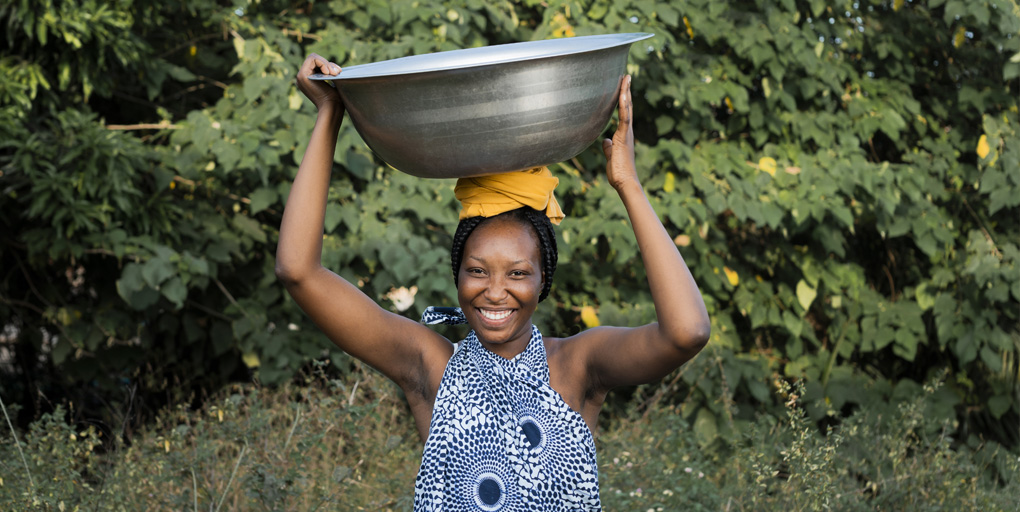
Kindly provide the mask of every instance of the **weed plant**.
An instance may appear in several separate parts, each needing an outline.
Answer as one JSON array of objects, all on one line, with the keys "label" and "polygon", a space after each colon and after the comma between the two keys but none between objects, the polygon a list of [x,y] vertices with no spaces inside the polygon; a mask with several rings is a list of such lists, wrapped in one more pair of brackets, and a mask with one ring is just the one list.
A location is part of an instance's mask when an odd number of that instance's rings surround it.
[{"label": "weed plant", "polygon": [[681,414],[682,406],[660,407],[615,422],[602,438],[600,465],[603,500],[608,510],[672,511],[677,510],[775,511],[1013,511],[1020,510],[1020,457],[992,443],[957,443],[950,434],[956,430],[953,420],[929,414],[938,383],[925,386],[922,394],[897,405],[859,411],[821,433],[803,409],[803,384],[778,381],[776,391],[785,403],[785,417],[760,416],[739,443],[731,446],[700,446]]},{"label": "weed plant", "polygon": [[[271,390],[252,384],[234,386],[195,411],[180,407],[164,411],[149,429],[134,436],[129,446],[107,438],[97,429],[68,424],[61,407],[37,421],[16,439],[8,429],[0,441],[0,510],[410,510],[421,446],[400,390],[375,372],[360,369],[340,379],[325,375],[319,366],[301,382]],[[656,404],[640,412],[636,407],[609,421],[598,439],[603,504],[607,511],[909,510],[918,511],[1014,511],[1020,508],[1020,458],[994,445],[954,440],[952,421],[929,413],[928,403],[938,384],[928,385],[915,399],[893,407],[861,411],[822,432],[804,413],[802,385],[778,382],[776,391],[786,405],[786,417],[760,416],[737,444],[699,444],[679,405]]]},{"label": "weed plant", "polygon": [[198,411],[180,407],[163,412],[147,431],[135,436],[130,446],[115,446],[100,457],[92,449],[107,440],[91,427],[80,431],[64,422],[62,409],[35,422],[23,439],[31,482],[9,434],[0,445],[0,510],[277,510],[403,510],[411,508],[412,486],[420,456],[419,441],[398,388],[374,371],[355,371],[350,380],[332,379],[317,370],[300,384],[270,390],[254,385],[235,385]]}]

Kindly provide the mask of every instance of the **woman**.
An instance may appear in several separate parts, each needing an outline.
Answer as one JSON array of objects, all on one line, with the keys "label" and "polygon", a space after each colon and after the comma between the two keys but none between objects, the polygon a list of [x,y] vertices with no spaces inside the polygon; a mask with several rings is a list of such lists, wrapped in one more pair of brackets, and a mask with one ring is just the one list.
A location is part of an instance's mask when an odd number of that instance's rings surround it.
[{"label": "woman", "polygon": [[694,356],[709,339],[710,324],[705,306],[693,277],[645,196],[635,171],[629,76],[623,80],[619,100],[619,126],[612,139],[603,140],[608,180],[625,203],[641,253],[659,322],[635,328],[597,327],[566,338],[543,337],[530,321],[537,306],[547,293],[555,266],[555,239],[541,205],[461,221],[451,253],[461,312],[473,331],[456,348],[449,340],[425,326],[383,309],[350,283],[320,265],[323,220],[335,146],[344,108],[338,93],[326,83],[307,79],[312,73],[340,74],[340,67],[313,53],[303,62],[297,78],[298,88],[315,104],[318,114],[310,141],[289,196],[281,226],[276,272],[293,298],[337,346],[385,374],[403,389],[425,448],[416,486],[415,510],[596,510],[600,508],[592,433],[605,396],[613,388],[657,381]]}]

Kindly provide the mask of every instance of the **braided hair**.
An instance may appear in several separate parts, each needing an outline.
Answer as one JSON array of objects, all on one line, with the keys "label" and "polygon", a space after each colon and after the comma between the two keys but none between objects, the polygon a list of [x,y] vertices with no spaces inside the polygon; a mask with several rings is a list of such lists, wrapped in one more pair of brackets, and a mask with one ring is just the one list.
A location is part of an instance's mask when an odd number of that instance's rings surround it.
[{"label": "braided hair", "polygon": [[479,216],[462,219],[458,225],[453,240],[451,251],[451,259],[454,282],[458,285],[458,276],[462,261],[464,248],[471,233],[480,225],[487,220],[494,219],[501,219],[510,220],[522,225],[531,227],[538,241],[543,277],[543,285],[539,298],[539,303],[548,296],[551,286],[553,275],[557,266],[558,252],[555,235],[552,224],[544,212],[526,206],[488,218]]}]

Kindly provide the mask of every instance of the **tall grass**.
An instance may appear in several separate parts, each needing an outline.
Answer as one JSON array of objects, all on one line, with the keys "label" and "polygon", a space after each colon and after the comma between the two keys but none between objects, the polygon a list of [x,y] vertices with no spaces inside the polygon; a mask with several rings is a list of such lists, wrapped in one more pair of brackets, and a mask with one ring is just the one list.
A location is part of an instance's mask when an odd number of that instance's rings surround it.
[{"label": "tall grass", "polygon": [[[301,383],[274,389],[239,384],[213,398],[199,411],[180,407],[164,411],[149,429],[134,436],[130,447],[106,438],[96,429],[67,424],[62,408],[34,423],[19,442],[9,430],[0,440],[0,510],[410,510],[421,447],[399,388],[367,369],[338,380],[315,371]],[[925,402],[934,388],[895,409],[893,414],[859,412],[823,434],[803,414],[799,388],[784,385],[776,391],[787,401],[786,418],[760,417],[737,444],[707,450],[699,445],[676,405],[658,405],[641,415],[635,411],[611,421],[598,438],[602,496],[606,511],[725,510],[729,511],[774,510],[1010,510],[1020,509],[1020,459],[993,445],[966,446],[951,439],[952,424],[926,414]]]},{"label": "tall grass", "polygon": [[1020,457],[994,444],[969,446],[952,442],[953,420],[927,415],[929,402],[936,385],[925,386],[925,394],[887,410],[860,411],[823,434],[807,417],[798,398],[804,394],[801,385],[782,383],[777,391],[786,401],[786,418],[761,417],[751,426],[740,443],[720,450],[703,451],[698,445],[678,406],[655,409],[643,419],[628,418],[614,423],[604,437],[600,463],[603,499],[611,510],[641,510],[812,511],[823,510],[854,511],[877,510],[900,511],[1020,511]]}]

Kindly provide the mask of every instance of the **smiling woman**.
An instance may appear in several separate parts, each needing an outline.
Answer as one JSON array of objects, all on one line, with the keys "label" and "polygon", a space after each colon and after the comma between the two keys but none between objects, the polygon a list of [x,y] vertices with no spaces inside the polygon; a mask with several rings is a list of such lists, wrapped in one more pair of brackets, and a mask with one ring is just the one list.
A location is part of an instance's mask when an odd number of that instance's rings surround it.
[{"label": "smiling woman", "polygon": [[619,126],[612,139],[602,142],[607,161],[607,177],[627,209],[642,256],[659,322],[635,328],[597,327],[566,338],[545,337],[531,321],[538,305],[549,294],[558,257],[553,226],[564,217],[552,194],[558,181],[545,168],[459,180],[456,192],[464,207],[450,254],[460,308],[427,308],[422,323],[467,323],[472,331],[457,345],[427,327],[381,308],[354,286],[321,265],[323,219],[335,145],[345,106],[336,91],[323,83],[308,80],[312,73],[340,74],[340,67],[313,53],[298,73],[298,87],[318,108],[318,117],[284,212],[277,258],[277,274],[297,303],[338,347],[378,369],[403,388],[424,446],[422,462],[415,485],[415,510],[600,510],[593,429],[607,392],[616,387],[656,381],[694,356],[709,339],[709,321],[701,295],[681,255],[644,195],[634,165],[630,78],[623,78],[619,95]]},{"label": "smiling woman", "polygon": [[541,257],[537,238],[531,226],[500,216],[483,222],[472,232],[464,246],[464,257],[458,272],[458,300],[469,325],[475,326],[474,331],[485,348],[507,359],[523,351],[530,337],[531,318],[538,304],[545,279],[541,270]]}]

